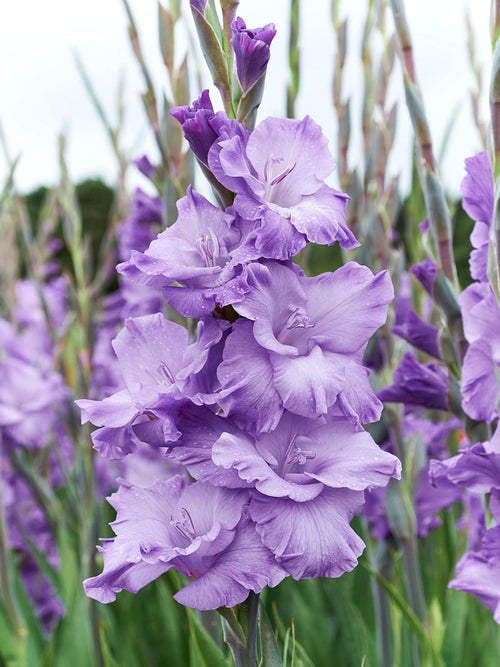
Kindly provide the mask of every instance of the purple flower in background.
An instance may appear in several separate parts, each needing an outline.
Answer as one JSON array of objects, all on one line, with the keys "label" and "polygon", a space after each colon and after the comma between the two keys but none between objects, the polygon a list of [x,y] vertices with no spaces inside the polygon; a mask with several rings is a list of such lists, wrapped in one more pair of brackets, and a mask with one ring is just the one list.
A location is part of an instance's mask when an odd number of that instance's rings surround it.
[{"label": "purple flower in background", "polygon": [[417,535],[420,537],[426,536],[429,532],[441,524],[441,519],[436,515],[440,510],[449,508],[454,503],[463,501],[463,494],[460,488],[444,476],[439,477],[431,476],[432,464],[438,461],[432,460],[425,465],[420,474],[418,485],[414,496],[415,508],[415,512],[417,523]]},{"label": "purple flower in background", "polygon": [[497,497],[492,495],[489,505],[490,511],[497,525],[486,530],[484,519],[484,511],[480,499],[476,497],[481,514],[476,526],[469,526],[469,549],[456,565],[456,577],[448,583],[449,587],[472,594],[494,614],[494,620],[500,624],[500,513]]},{"label": "purple flower in background", "polygon": [[150,180],[154,179],[156,172],[156,168],[152,164],[146,155],[144,155],[139,158],[132,161],[139,171]]},{"label": "purple flower in background", "polygon": [[500,310],[494,293],[489,283],[475,283],[466,288],[459,297],[459,301],[462,313],[465,336],[469,344],[463,363],[461,388],[463,397],[462,408],[471,418],[490,423],[498,416],[497,408],[498,390],[496,371],[500,366]]},{"label": "purple flower in background", "polygon": [[432,409],[449,411],[448,398],[448,369],[432,363],[426,364],[421,363],[410,353],[406,353],[393,375],[393,384],[381,390],[378,394],[378,398],[384,402],[395,402],[410,405],[418,405]]},{"label": "purple flower in background", "polygon": [[190,0],[190,4],[192,8],[201,14],[204,15],[207,3],[207,0]]},{"label": "purple flower in background", "polygon": [[[441,510],[449,508],[452,504],[463,500],[463,492],[444,475],[429,475],[429,469],[434,470],[434,464],[440,465],[442,461],[436,461],[435,458],[446,459],[450,456],[447,441],[451,432],[462,428],[459,419],[452,417],[444,422],[433,422],[413,412],[409,412],[404,415],[403,424],[403,437],[408,440],[412,439],[414,444],[421,447],[419,458],[421,459],[420,466],[415,470],[416,474],[414,482],[413,496],[416,524],[416,534],[421,538],[442,523],[438,515]],[[362,510],[362,515],[370,525],[373,536],[379,540],[385,539],[391,534],[386,505],[386,488],[375,488],[365,493],[365,504]],[[382,445],[384,451],[394,452],[394,444],[389,436]]]},{"label": "purple flower in background", "polygon": [[472,278],[482,282],[487,281],[488,248],[494,203],[494,184],[492,171],[487,152],[483,151],[465,160],[466,175],[461,184],[462,204],[463,208],[469,217],[476,222],[470,237],[473,248],[469,258],[470,271]]},{"label": "purple flower in background", "polygon": [[398,326],[403,324],[406,320],[409,314],[413,309],[411,277],[408,272],[404,271],[400,276],[399,286],[396,286],[396,297],[394,303],[394,309],[395,325]]},{"label": "purple flower in background", "polygon": [[[241,247],[249,231],[243,221],[238,221],[228,212],[223,212],[189,187],[185,197],[176,202],[179,213],[177,221],[158,236],[144,253],[133,252],[129,261],[118,266],[118,271],[133,281],[161,287],[165,298],[178,312],[187,317],[199,317],[210,313],[218,303],[223,306],[238,299],[246,289],[246,284],[240,263],[249,261],[256,256],[251,248]],[[178,282],[181,286],[170,285]]]},{"label": "purple flower in background", "polygon": [[[391,477],[399,478],[401,467],[398,459],[380,449],[366,431],[358,429],[345,419],[328,421],[322,418],[312,420],[286,412],[275,430],[254,439],[244,432],[223,433],[214,445],[212,451],[213,463],[231,473],[229,480],[233,484],[236,471],[245,486],[252,485],[255,489],[251,494],[249,510],[264,544],[271,549],[282,566],[296,579],[321,576],[336,577],[355,566],[364,545],[348,524],[363,502],[363,491],[368,488],[386,485]],[[224,476],[219,473],[218,484],[224,484]]]},{"label": "purple flower in background", "polygon": [[238,134],[220,138],[209,151],[208,160],[211,171],[226,188],[237,193],[234,203],[235,210],[242,218],[259,222],[256,233],[256,248],[265,258],[287,259],[296,254],[305,246],[307,241],[331,245],[337,240],[344,249],[360,245],[346,225],[346,204],[348,196],[326,185],[324,179],[334,170],[335,162],[328,149],[326,138],[317,124],[307,116],[301,121],[288,119],[268,118],[260,123],[250,135]]},{"label": "purple flower in background", "polygon": [[434,289],[434,285],[436,280],[438,268],[436,263],[432,259],[428,258],[410,268],[414,275],[419,281],[430,296],[433,297]]},{"label": "purple flower in background", "polygon": [[439,332],[436,327],[421,318],[414,312],[410,311],[403,322],[397,326],[393,327],[392,332],[405,340],[416,348],[423,351],[437,359],[441,360],[442,358],[439,341]]},{"label": "purple flower in background", "polygon": [[275,25],[271,23],[262,28],[248,29],[243,19],[239,17],[231,24],[233,33],[232,46],[234,50],[238,79],[244,92],[248,91],[257,81],[262,78],[265,74],[270,56],[270,45],[276,33]]},{"label": "purple flower in background", "polygon": [[[16,282],[15,289],[16,302],[12,319],[14,323],[8,325],[4,320],[0,320],[0,325],[5,330],[0,335],[0,346],[4,348],[7,355],[26,362],[30,366],[36,367],[41,373],[49,373],[53,371],[55,343],[64,335],[66,330],[68,310],[68,280],[64,277],[56,277],[43,285],[39,285],[33,280],[21,280]],[[49,327],[47,316],[50,320],[51,326]]]},{"label": "purple flower in background", "polygon": [[[59,570],[59,557],[55,539],[46,516],[35,500],[33,493],[26,480],[12,470],[8,458],[0,455],[0,485],[2,500],[2,511],[4,516],[8,546],[15,552],[19,563],[19,570],[24,587],[29,598],[40,621],[45,634],[49,636],[55,624],[64,613],[64,606],[61,600],[56,594],[50,582],[40,568],[39,561],[33,554],[33,546],[42,554],[49,566],[55,570]],[[50,479],[53,484],[56,479]]]},{"label": "purple flower in background", "polygon": [[0,359],[0,426],[5,437],[10,444],[32,449],[46,446],[49,435],[60,418],[58,411],[64,401],[72,394],[60,375],[52,371],[44,371],[38,368],[31,363],[11,357]]},{"label": "purple flower in background", "polygon": [[162,222],[162,209],[163,205],[160,197],[148,195],[139,188],[137,188],[134,193],[131,206],[131,214],[126,220],[121,223],[118,233],[119,245],[119,257],[123,260],[128,260],[133,250],[142,251],[146,249],[155,236],[155,234],[159,229]]},{"label": "purple flower in background", "polygon": [[491,441],[474,444],[455,456],[444,461],[434,462],[431,471],[433,477],[445,475],[456,486],[465,488],[469,491],[476,494],[485,494],[500,489],[500,432],[498,428]]},{"label": "purple flower in background", "polygon": [[83,582],[88,596],[106,603],[114,600],[117,592],[125,589],[135,593],[148,583],[173,567],[194,580],[173,597],[182,604],[203,610],[214,609],[222,606],[231,607],[244,601],[251,590],[258,593],[267,585],[276,586],[286,574],[275,561],[270,551],[262,544],[245,508],[248,501],[248,492],[215,487],[201,482],[189,483],[185,477],[176,476],[145,489],[123,482],[118,492],[108,500],[117,511],[117,519],[112,525],[116,534],[115,538],[106,540],[100,549],[104,558],[104,573]]},{"label": "purple flower in background", "polygon": [[393,289],[387,271],[375,275],[366,267],[353,263],[346,264],[335,272],[309,278],[298,274],[299,269],[276,263],[252,264],[248,266],[248,284],[250,289],[234,307],[245,319],[236,320],[225,344],[223,360],[217,371],[222,389],[217,399],[226,416],[233,416],[240,426],[254,432],[269,431],[276,427],[284,409],[308,417],[315,417],[326,413],[335,404],[336,411],[358,422],[365,423],[379,419],[381,404],[371,390],[368,378],[369,371],[362,364],[363,351],[370,336],[385,322],[388,304],[393,299]]}]

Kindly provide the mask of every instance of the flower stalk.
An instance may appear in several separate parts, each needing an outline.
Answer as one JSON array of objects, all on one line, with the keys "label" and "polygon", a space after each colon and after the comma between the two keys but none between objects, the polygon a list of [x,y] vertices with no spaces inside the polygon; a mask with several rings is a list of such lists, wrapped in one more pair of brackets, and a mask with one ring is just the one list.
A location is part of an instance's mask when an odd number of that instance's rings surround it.
[{"label": "flower stalk", "polygon": [[407,105],[410,115],[420,156],[419,173],[437,253],[441,267],[447,278],[455,285],[459,285],[453,253],[451,220],[443,187],[438,175],[436,162],[434,157],[432,140],[422,95],[418,86],[414,62],[412,41],[404,9],[404,0],[391,0],[391,6],[400,46],[401,61],[403,65],[403,78]]}]

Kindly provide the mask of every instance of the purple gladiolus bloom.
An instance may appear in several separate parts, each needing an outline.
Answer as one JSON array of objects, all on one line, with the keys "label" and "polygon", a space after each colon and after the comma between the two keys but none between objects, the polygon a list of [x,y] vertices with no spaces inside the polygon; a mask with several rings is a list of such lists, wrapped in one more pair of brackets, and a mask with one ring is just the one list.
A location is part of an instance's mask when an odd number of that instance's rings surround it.
[{"label": "purple gladiolus bloom", "polygon": [[429,258],[412,267],[411,270],[414,275],[419,281],[430,296],[433,296],[435,280],[436,280],[438,267],[434,260]]},{"label": "purple gladiolus bloom", "polygon": [[431,473],[434,477],[445,475],[451,482],[459,487],[464,487],[469,491],[476,494],[484,494],[500,490],[500,432],[498,428],[491,441],[474,444],[457,455],[445,461],[433,462]]},{"label": "purple gladiolus bloom", "polygon": [[448,398],[448,369],[432,363],[422,365],[411,353],[406,353],[397,369],[394,371],[393,384],[381,390],[378,394],[378,398],[385,402],[396,402],[411,405],[418,405],[432,409],[449,411]]},{"label": "purple gladiolus bloom", "polygon": [[439,341],[439,333],[438,329],[418,316],[415,312],[410,311],[403,322],[392,329],[392,332],[405,340],[416,348],[423,351],[437,359],[442,360]]},{"label": "purple gladiolus bloom", "polygon": [[[0,453],[0,484],[3,518],[5,523],[8,546],[15,552],[23,585],[43,628],[45,635],[49,636],[52,629],[64,612],[64,606],[61,600],[56,594],[50,582],[40,568],[40,561],[33,555],[33,545],[46,559],[51,568],[59,570],[59,558],[56,541],[45,514],[36,501],[32,491],[26,480],[12,470],[9,459]],[[61,469],[50,460],[50,482],[55,488],[61,481]],[[41,475],[41,471],[36,471]]]},{"label": "purple gladiolus bloom", "polygon": [[82,423],[89,421],[100,428],[91,434],[95,449],[108,458],[122,458],[136,449],[137,439],[161,448],[181,436],[175,422],[177,403],[189,396],[195,404],[215,403],[214,393],[219,387],[212,366],[223,355],[220,349],[212,357],[212,349],[222,345],[222,336],[229,323],[211,318],[200,322],[198,326],[198,340],[188,347],[188,331],[183,327],[165,319],[161,313],[127,320],[124,328],[112,343],[127,387],[100,401],[84,399],[76,401],[82,412]]},{"label": "purple gladiolus bloom", "polygon": [[[162,313],[126,320],[124,329],[118,334],[113,344],[125,382],[126,388],[100,401],[81,399],[76,402],[82,412],[82,423],[89,421],[100,428],[92,434],[94,446],[102,454],[110,458],[121,458],[135,449],[135,440],[131,427],[137,420],[142,421],[152,415],[149,409],[162,397],[170,397],[173,401],[180,395],[175,383],[175,376],[182,366],[182,356],[188,345],[188,333],[184,327],[166,320]],[[163,420],[162,424],[166,436],[175,438],[178,433],[175,424]]]},{"label": "purple gladiolus bloom", "polygon": [[[385,486],[391,477],[400,478],[401,465],[396,457],[381,450],[366,431],[358,429],[345,419],[328,421],[323,418],[312,420],[286,412],[274,431],[254,439],[243,432],[223,433],[211,450],[214,464],[232,473],[229,481],[234,484],[234,471],[238,474],[245,487],[251,485],[256,488],[251,494],[249,510],[264,544],[271,549],[282,566],[296,579],[320,576],[336,577],[354,567],[364,545],[348,524],[364,501],[363,491],[370,487]],[[217,482],[224,484],[224,478],[221,473]]]},{"label": "purple gladiolus bloom", "polygon": [[476,283],[471,285],[463,291],[459,298],[463,319],[465,337],[470,344],[465,356],[462,368],[462,406],[467,415],[474,419],[491,423],[498,415],[497,409],[498,387],[495,372],[500,366],[500,310],[495,295],[489,283]]},{"label": "purple gladiolus bloom", "polygon": [[308,116],[301,121],[288,119],[268,118],[260,123],[250,135],[238,134],[228,138],[222,136],[209,151],[208,160],[211,171],[226,188],[237,193],[234,203],[235,210],[242,218],[258,222],[256,248],[264,258],[287,259],[295,255],[305,246],[307,241],[331,245],[337,240],[343,248],[352,248],[360,245],[346,225],[346,203],[349,197],[325,184],[324,179],[334,170],[335,162],[328,149],[326,138],[317,124]]},{"label": "purple gladiolus bloom", "polygon": [[199,12],[200,14],[204,15],[207,3],[207,0],[190,0],[190,4],[192,8]]},{"label": "purple gladiolus bloom", "polygon": [[442,359],[439,344],[439,332],[434,326],[419,317],[413,310],[411,280],[411,276],[408,272],[404,272],[401,276],[399,288],[397,291],[397,298],[394,306],[395,320],[395,326],[391,331],[396,335],[402,338],[418,349],[422,350],[438,359]]},{"label": "purple gladiolus bloom", "polygon": [[49,435],[60,418],[57,409],[61,403],[70,397],[71,391],[65,386],[62,376],[52,371],[45,372],[39,369],[31,363],[11,357],[0,360],[0,427],[8,443],[32,449],[45,446]]},{"label": "purple gladiolus bloom", "polygon": [[208,90],[204,90],[199,97],[190,105],[170,108],[171,115],[182,125],[184,135],[189,144],[192,151],[201,163],[208,168],[208,153],[211,147],[220,136],[225,139],[234,135],[240,135],[245,138],[250,134],[237,121],[231,120],[222,112],[215,113],[210,99]]},{"label": "purple gladiolus bloom", "polygon": [[441,519],[436,515],[440,510],[449,508],[452,504],[463,500],[463,494],[460,488],[452,482],[446,476],[436,477],[430,475],[431,467],[433,463],[439,463],[433,460],[428,462],[422,470],[420,474],[418,485],[415,495],[415,511],[417,523],[417,535],[420,537],[426,536],[429,532],[441,524]]},{"label": "purple gladiolus bloom", "polygon": [[156,172],[156,168],[152,164],[146,155],[144,155],[139,158],[132,161],[140,172],[145,176],[151,180],[153,180]]},{"label": "purple gladiolus bloom", "polygon": [[472,157],[465,160],[466,176],[461,183],[462,205],[468,216],[476,222],[470,237],[473,248],[469,258],[470,271],[472,278],[482,282],[487,281],[488,248],[494,204],[494,184],[492,171],[487,152],[483,151]]},{"label": "purple gladiolus bloom", "polygon": [[[413,439],[414,443],[422,445],[419,457],[421,461],[414,493],[414,501],[416,524],[415,528],[417,536],[425,536],[442,522],[437,514],[442,510],[449,508],[452,504],[463,500],[463,494],[460,488],[450,481],[445,474],[433,475],[429,476],[429,469],[434,470],[434,464],[441,465],[434,457],[445,460],[449,455],[447,440],[450,432],[462,428],[459,420],[453,417],[444,422],[436,422],[421,417],[418,413],[408,412],[403,419],[403,435],[405,439]],[[387,514],[385,488],[375,488],[365,493],[365,502],[361,514],[370,525],[373,536],[379,540],[385,539],[392,533]],[[389,437],[382,445],[383,450],[390,452],[394,451],[394,445]]]},{"label": "purple gladiolus bloom", "polygon": [[233,34],[232,45],[234,50],[235,56],[238,79],[244,92],[248,91],[265,74],[270,56],[270,45],[276,33],[275,25],[271,23],[262,28],[248,29],[243,19],[239,17],[231,24]]},{"label": "purple gladiolus bloom", "polygon": [[246,491],[218,488],[201,482],[191,483],[181,476],[176,476],[145,489],[123,482],[118,492],[108,499],[117,512],[117,519],[112,525],[116,534],[115,538],[107,540],[100,549],[104,558],[104,573],[83,582],[88,596],[105,603],[113,601],[117,592],[125,589],[135,593],[145,585],[173,567],[194,580],[173,596],[181,604],[202,610],[215,609],[222,606],[231,607],[244,601],[251,590],[258,593],[267,585],[275,586],[284,578],[285,573],[262,543],[245,509],[249,496]]},{"label": "purple gladiolus bloom", "polygon": [[255,251],[243,244],[252,226],[235,218],[228,212],[223,212],[189,187],[185,197],[177,202],[179,214],[177,221],[158,236],[144,253],[133,252],[129,261],[118,266],[118,271],[133,281],[163,288],[163,294],[168,303],[185,317],[200,317],[211,312],[218,303],[223,306],[236,301],[247,288],[241,265],[256,257]]},{"label": "purple gladiolus bloom", "polygon": [[[448,587],[472,594],[494,614],[494,620],[500,624],[500,562],[496,559],[490,559],[481,553],[467,552],[456,565],[456,577],[448,583]],[[497,552],[500,548],[500,539],[496,531],[494,535]],[[491,529],[485,533],[485,538],[494,537],[487,534],[496,529]]]},{"label": "purple gladiolus bloom", "polygon": [[484,510],[480,498],[471,494],[471,499],[476,501],[472,525],[469,525],[468,545],[469,549],[460,560],[456,567],[456,576],[448,585],[452,588],[472,594],[494,614],[494,620],[500,624],[500,509],[498,502],[498,497],[492,494],[489,505],[490,511],[497,525],[486,530],[484,515]]},{"label": "purple gladiolus bloom", "polygon": [[362,365],[363,352],[370,336],[385,322],[388,304],[393,299],[393,289],[387,271],[375,275],[366,267],[351,262],[333,272],[310,278],[298,274],[299,269],[277,263],[259,264],[255,263],[248,266],[248,292],[234,307],[245,319],[236,320],[225,344],[223,360],[217,372],[221,385],[218,401],[226,416],[232,416],[241,427],[257,433],[275,428],[284,410],[309,417],[315,417],[327,413],[331,407],[356,422],[366,423],[377,420],[380,416],[381,404],[371,390],[368,378],[369,370]]}]

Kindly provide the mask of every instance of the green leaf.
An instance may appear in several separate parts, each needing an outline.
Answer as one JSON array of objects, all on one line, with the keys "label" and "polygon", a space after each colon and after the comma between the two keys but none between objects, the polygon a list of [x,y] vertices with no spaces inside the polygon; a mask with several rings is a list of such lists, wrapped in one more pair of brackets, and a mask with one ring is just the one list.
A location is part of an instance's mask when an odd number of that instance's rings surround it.
[{"label": "green leaf", "polygon": [[[261,667],[282,667],[283,663],[281,659],[280,653],[273,630],[264,606],[261,602],[259,610],[259,626],[261,649]],[[285,639],[284,657],[287,652],[286,639]]]},{"label": "green leaf", "polygon": [[56,667],[86,667],[95,663],[92,638],[89,621],[89,612],[88,605],[94,603],[85,597],[82,589],[81,594],[76,594],[71,600],[65,600],[66,605],[66,613],[56,630],[54,637],[56,662]]},{"label": "green leaf", "polygon": [[36,614],[22,582],[18,571],[14,569],[14,588],[16,597],[25,626],[24,630],[27,635],[27,649],[29,653],[33,653],[39,658],[43,653],[45,646],[45,641],[42,628],[39,620]]},{"label": "green leaf", "polygon": [[189,626],[189,641],[190,665],[193,667],[230,667],[233,663],[228,660],[198,619],[194,610],[187,609],[188,622]]},{"label": "green leaf", "polygon": [[432,654],[434,661],[435,667],[445,667],[445,664],[428,635],[425,627],[410,607],[402,595],[394,585],[364,562],[360,563],[376,580],[379,584],[390,596],[399,608],[403,616],[423,647],[424,647]]},{"label": "green leaf", "polygon": [[174,40],[175,18],[170,11],[159,2],[158,4],[159,16],[159,27],[160,47],[163,60],[168,70],[171,71],[174,64]]},{"label": "green leaf", "polygon": [[214,83],[217,87],[228,88],[229,84],[229,80],[225,55],[213,28],[208,22],[202,14],[193,8],[192,11],[202,50],[204,56],[208,66]]},{"label": "green leaf", "polygon": [[0,665],[5,663],[10,667],[21,667],[25,664],[24,651],[24,642],[22,637],[17,635],[10,625],[8,617],[3,607],[1,599],[0,600]]}]

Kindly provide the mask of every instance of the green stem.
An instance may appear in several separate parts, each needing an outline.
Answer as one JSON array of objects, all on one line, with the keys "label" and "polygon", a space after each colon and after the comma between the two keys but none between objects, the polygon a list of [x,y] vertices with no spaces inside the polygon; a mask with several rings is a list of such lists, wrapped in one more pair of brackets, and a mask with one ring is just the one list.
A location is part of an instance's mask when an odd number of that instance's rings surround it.
[{"label": "green stem", "polygon": [[[377,633],[377,648],[381,665],[388,665],[392,664],[392,654],[393,638],[391,617],[389,599],[387,592],[383,589],[378,581],[372,579]],[[387,542],[377,542],[373,556],[373,562],[374,570],[386,579],[389,579],[392,567],[392,559],[390,555]]]},{"label": "green stem", "polygon": [[14,601],[12,585],[9,569],[9,554],[7,542],[7,534],[2,502],[2,479],[1,460],[2,439],[0,430],[0,588],[6,612],[12,628],[18,632],[20,625],[17,610]]},{"label": "green stem", "polygon": [[[257,620],[259,605],[259,595],[251,591],[246,601],[236,608],[229,609],[222,607],[217,610],[222,617],[222,621],[224,636],[224,640],[231,650],[236,667],[256,667],[257,655]],[[245,629],[240,621],[244,621]]]},{"label": "green stem", "polygon": [[300,53],[298,45],[299,39],[299,24],[300,0],[291,0],[290,9],[290,29],[288,54],[290,73],[290,80],[287,89],[287,118],[295,118],[295,104],[298,93],[300,80]]}]

